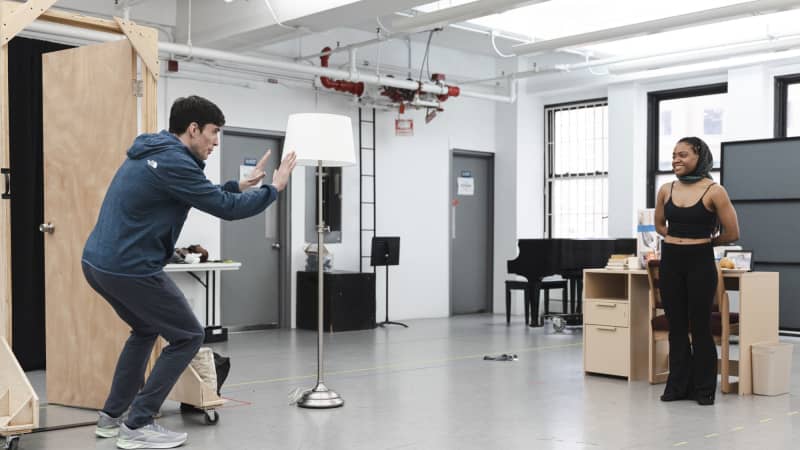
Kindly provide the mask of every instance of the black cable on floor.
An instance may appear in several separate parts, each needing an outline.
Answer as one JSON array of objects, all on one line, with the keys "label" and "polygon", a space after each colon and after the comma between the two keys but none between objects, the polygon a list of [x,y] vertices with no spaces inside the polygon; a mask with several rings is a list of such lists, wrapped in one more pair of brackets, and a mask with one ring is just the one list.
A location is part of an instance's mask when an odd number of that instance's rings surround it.
[{"label": "black cable on floor", "polygon": [[35,428],[31,430],[31,434],[35,433],[53,431],[85,427],[89,426],[93,426],[97,424],[96,420],[89,422],[81,422],[72,424],[58,425],[46,427]]}]

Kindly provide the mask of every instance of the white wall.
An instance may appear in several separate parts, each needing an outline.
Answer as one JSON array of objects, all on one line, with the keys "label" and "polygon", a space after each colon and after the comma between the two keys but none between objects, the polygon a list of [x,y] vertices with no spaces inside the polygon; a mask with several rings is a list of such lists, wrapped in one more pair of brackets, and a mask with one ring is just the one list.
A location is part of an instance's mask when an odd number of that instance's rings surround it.
[{"label": "white wall", "polygon": [[[396,235],[401,237],[400,266],[390,268],[390,319],[399,319],[427,317],[444,317],[449,315],[449,215],[450,207],[449,190],[450,176],[448,171],[451,149],[459,149],[486,152],[495,152],[494,112],[496,106],[491,102],[463,98],[447,100],[446,111],[425,126],[422,112],[414,113],[415,129],[413,137],[394,137],[395,112],[380,112],[377,118],[377,229],[379,235]],[[384,272],[380,268],[377,279],[377,318],[383,318],[385,309]]]},{"label": "white wall", "polygon": [[[452,148],[495,153],[494,284],[493,310],[503,314],[506,261],[516,257],[516,239],[543,236],[544,105],[606,96],[609,102],[609,235],[616,238],[634,235],[636,211],[646,205],[647,140],[646,136],[647,92],[728,81],[729,99],[725,119],[726,140],[772,137],[772,88],[774,75],[800,72],[800,64],[751,66],[700,77],[674,77],[664,80],[639,80],[600,86],[595,81],[583,89],[565,83],[563,93],[538,93],[536,80],[520,81],[518,102],[509,105],[465,98],[450,99],[445,105],[446,111],[429,124],[424,124],[423,112],[408,112],[415,120],[415,137],[395,137],[393,127],[397,112],[377,113],[377,233],[402,236],[401,265],[390,269],[391,318],[400,320],[412,318],[441,317],[449,315],[448,166]],[[178,96],[196,94],[208,97],[222,106],[231,126],[281,131],[289,113],[314,110],[348,114],[357,122],[357,109],[344,97],[326,94],[316,96],[312,90],[254,83],[255,88],[164,78],[161,83],[162,123],[166,120],[165,108]],[[336,269],[358,270],[358,168],[352,167],[344,171],[343,243],[330,245],[335,255]],[[305,266],[302,250],[304,231],[304,169],[295,173],[292,185],[292,274]],[[204,243],[214,257],[219,256],[219,221],[193,211],[178,244]],[[384,317],[384,273],[379,268],[376,288],[377,318]],[[219,180],[219,152],[210,159],[206,172],[212,180]],[[193,297],[202,300],[202,291],[197,287]],[[521,302],[516,301],[514,313],[521,309]],[[393,63],[400,64],[402,59],[395,54]],[[291,303],[293,311],[295,289],[293,285]],[[455,64],[457,55],[449,55]]]},{"label": "white wall", "polygon": [[[390,312],[393,319],[443,317],[449,315],[449,238],[448,234],[449,156],[453,148],[490,152],[495,152],[495,103],[460,97],[444,103],[445,109],[429,124],[424,124],[424,111],[407,112],[415,121],[415,135],[411,137],[395,137],[394,122],[398,112],[377,112],[377,228],[379,235],[401,235],[401,265],[390,269]],[[160,84],[160,106],[159,119],[162,127],[166,127],[169,106],[178,97],[195,94],[206,97],[218,104],[225,114],[227,126],[283,131],[288,115],[295,112],[319,111],[350,115],[354,123],[354,132],[357,140],[357,109],[349,97],[329,94],[316,95],[309,89],[250,82],[254,88],[192,80],[162,77]],[[343,239],[341,244],[326,244],[334,253],[335,269],[357,271],[359,266],[358,167],[346,167],[343,173]],[[305,169],[294,171],[291,197],[292,323],[294,319],[295,272],[305,267],[304,243]],[[177,245],[202,244],[208,249],[211,258],[237,258],[220,248],[220,221],[204,213],[192,210]],[[182,274],[174,276],[202,318],[204,293],[195,281]],[[213,153],[207,162],[206,173],[213,182],[220,182],[220,156],[224,151],[224,136],[219,151]],[[377,317],[384,317],[384,273],[380,271],[377,278]]]},{"label": "white wall", "polygon": [[[647,141],[647,96],[649,92],[727,82],[728,86],[727,105],[724,119],[725,141],[748,139],[772,138],[773,132],[773,89],[775,76],[800,72],[800,62],[775,64],[762,64],[726,70],[719,73],[700,76],[671,77],[663,80],[643,80],[609,84],[604,88],[598,88],[596,82],[586,83],[590,88],[580,89],[582,81],[562,84],[563,94],[546,96],[543,103],[550,104],[607,96],[609,104],[609,237],[630,237],[634,235],[637,209],[646,207]],[[533,143],[543,150],[544,143]]]}]

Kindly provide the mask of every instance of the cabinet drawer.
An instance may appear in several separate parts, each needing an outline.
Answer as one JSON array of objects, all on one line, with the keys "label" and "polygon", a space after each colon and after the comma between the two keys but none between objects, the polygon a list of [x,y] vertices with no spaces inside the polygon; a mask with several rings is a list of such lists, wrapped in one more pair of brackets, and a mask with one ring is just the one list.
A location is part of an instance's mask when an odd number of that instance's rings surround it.
[{"label": "cabinet drawer", "polygon": [[629,328],[608,326],[590,325],[584,325],[584,371],[619,376],[629,377]]},{"label": "cabinet drawer", "polygon": [[596,325],[604,325],[622,327],[628,327],[629,320],[628,319],[629,311],[627,302],[595,300],[588,300],[584,302],[584,323]]}]

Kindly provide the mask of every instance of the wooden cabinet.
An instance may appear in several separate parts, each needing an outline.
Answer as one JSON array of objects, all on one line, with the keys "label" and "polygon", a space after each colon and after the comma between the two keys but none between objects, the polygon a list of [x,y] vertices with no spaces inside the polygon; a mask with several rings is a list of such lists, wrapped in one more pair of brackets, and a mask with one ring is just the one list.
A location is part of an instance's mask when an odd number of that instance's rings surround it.
[{"label": "wooden cabinet", "polygon": [[[584,273],[584,372],[626,377],[630,380],[648,380],[648,361],[649,329],[648,300],[649,288],[646,270],[628,270],[586,269]],[[778,322],[779,274],[775,272],[724,272],[724,281],[726,290],[739,292],[739,378],[738,391],[740,395],[752,393],[750,349],[753,343],[767,342],[778,342]]]},{"label": "wooden cabinet", "polygon": [[629,271],[614,271],[603,269],[591,269],[584,272],[584,336],[584,372],[619,376],[631,379],[642,379],[647,377],[647,344],[648,340],[647,307],[648,284],[646,274],[642,271],[633,277]]},{"label": "wooden cabinet", "polygon": [[628,342],[629,338],[629,327],[596,325],[584,325],[584,371],[588,372],[622,376],[628,376],[630,363]]}]

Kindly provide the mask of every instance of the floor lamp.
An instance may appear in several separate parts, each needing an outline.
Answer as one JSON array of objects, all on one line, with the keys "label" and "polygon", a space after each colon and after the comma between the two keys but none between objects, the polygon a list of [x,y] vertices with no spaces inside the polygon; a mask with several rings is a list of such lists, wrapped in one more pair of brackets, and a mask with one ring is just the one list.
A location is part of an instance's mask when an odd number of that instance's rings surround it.
[{"label": "floor lamp", "polygon": [[316,166],[318,222],[317,228],[318,300],[317,316],[318,321],[317,336],[317,381],[314,388],[305,392],[297,403],[302,408],[333,408],[342,406],[344,401],[340,396],[325,385],[323,379],[323,318],[324,314],[323,297],[323,235],[326,229],[323,219],[322,192],[322,175],[323,167],[335,167],[355,165],[355,156],[352,125],[350,117],[346,116],[318,113],[290,114],[288,121],[284,149],[296,152],[298,165]]}]

